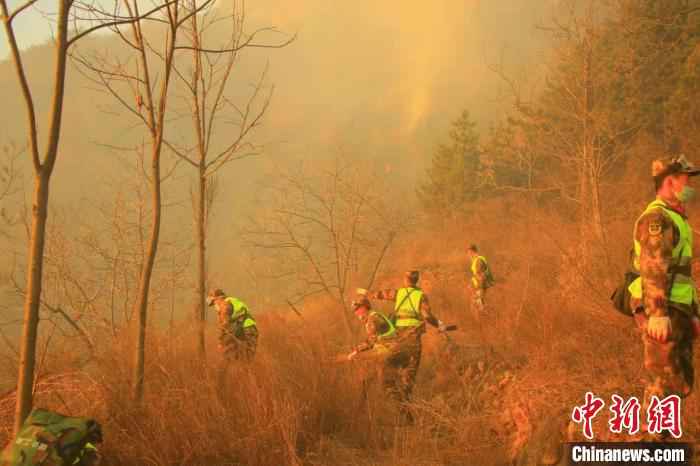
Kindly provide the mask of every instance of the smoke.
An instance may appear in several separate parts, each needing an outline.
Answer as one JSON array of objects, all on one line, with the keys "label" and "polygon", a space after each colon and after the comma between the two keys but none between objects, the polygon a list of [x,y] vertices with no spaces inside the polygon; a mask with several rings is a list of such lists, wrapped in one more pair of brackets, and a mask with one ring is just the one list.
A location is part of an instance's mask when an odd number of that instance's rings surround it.
[{"label": "smoke", "polygon": [[[262,31],[256,38],[257,43],[279,43],[296,33],[296,41],[283,49],[255,48],[245,49],[234,71],[233,96],[245,95],[267,66],[267,85],[275,88],[271,106],[253,141],[265,147],[264,157],[240,161],[225,169],[210,228],[211,275],[222,277],[243,287],[244,273],[231,274],[231,269],[242,268],[242,255],[235,236],[236,228],[259,207],[252,201],[258,184],[270,176],[274,168],[300,160],[314,160],[337,156],[339,149],[352,157],[376,160],[387,179],[375,181],[412,196],[437,144],[448,137],[449,125],[466,108],[482,127],[501,116],[508,103],[497,100],[501,83],[486,65],[506,50],[505,61],[514,68],[534,62],[543,44],[532,26],[549,13],[550,0],[437,0],[433,2],[380,1],[330,2],[323,0],[300,0],[293,2],[260,0],[246,4],[246,30],[274,27],[277,31]],[[115,171],[119,168],[113,153],[93,142],[109,143],[121,146],[143,138],[123,110],[114,105],[114,101],[71,69],[68,80],[61,149],[52,187],[52,202],[81,209],[113,197],[103,180],[119,181]],[[5,103],[4,114],[10,116],[4,127],[11,140],[21,143],[26,139],[25,113],[10,63],[0,61],[0,101]],[[47,47],[38,47],[25,57],[41,125],[47,120],[50,85],[52,54]],[[167,202],[183,206],[167,208],[164,221],[166,229],[187,227],[190,216],[188,171],[182,171],[167,187]],[[79,46],[111,49],[115,38],[103,34]],[[171,131],[186,135],[190,128],[181,119]],[[221,3],[220,8],[229,8],[231,3]]]},{"label": "smoke", "polygon": [[486,65],[507,46],[506,60],[515,66],[527,62],[541,45],[533,33],[533,24],[549,11],[547,3],[522,0],[489,2],[446,0],[429,3],[389,1],[329,2],[308,0],[280,7],[270,0],[264,0],[248,6],[249,26],[274,25],[285,32],[298,34],[296,41],[286,49],[268,55],[271,68],[270,76],[276,87],[273,113],[268,121],[279,139],[305,144],[331,145],[335,143],[364,145],[364,152],[380,152],[389,159],[409,156],[413,175],[421,172],[435,143],[446,136],[448,125],[466,107],[480,122],[486,123],[501,114],[504,107],[495,101],[500,83]]}]

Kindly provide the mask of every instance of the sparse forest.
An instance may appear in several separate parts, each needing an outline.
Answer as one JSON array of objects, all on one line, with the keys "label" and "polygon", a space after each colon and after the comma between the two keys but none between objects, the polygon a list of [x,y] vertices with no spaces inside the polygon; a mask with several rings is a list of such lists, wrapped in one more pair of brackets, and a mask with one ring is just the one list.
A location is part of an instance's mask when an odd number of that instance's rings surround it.
[{"label": "sparse forest", "polygon": [[[0,1],[0,19],[8,52],[0,67],[0,101],[6,101],[0,139],[0,439],[5,445],[35,406],[97,419],[105,440],[99,447],[103,465],[290,465],[556,465],[554,448],[567,438],[571,410],[589,390],[605,398],[616,392],[641,398],[642,344],[635,322],[612,309],[609,296],[628,268],[634,222],[654,195],[651,161],[678,152],[700,166],[700,0],[569,0],[537,3],[526,27],[538,36],[538,45],[515,59],[492,40],[473,58],[484,74],[473,73],[475,98],[456,90],[471,77],[436,63],[438,52],[416,48],[415,60],[377,55],[394,47],[409,56],[402,41],[374,50],[352,12],[338,19],[356,38],[350,46],[333,36],[308,38],[291,9],[217,0],[115,1],[60,0],[49,8],[40,1]],[[351,307],[357,288],[376,290],[400,287],[404,271],[416,269],[437,318],[459,328],[450,333],[427,330],[412,403],[413,424],[397,425],[394,404],[381,389],[375,360],[341,358],[366,336]],[[248,303],[260,333],[254,363],[231,366],[226,386],[220,384],[216,313],[207,306],[207,291],[217,288]],[[470,307],[468,245],[477,244],[497,278],[482,316]],[[408,8],[415,19],[368,19],[368,37],[413,37],[423,21],[441,23],[441,16]],[[22,16],[35,13],[54,30],[50,42],[25,49],[19,41]],[[700,447],[700,402],[696,392],[683,401],[683,440]],[[485,17],[488,1],[475,8],[444,1],[445,16]],[[382,71],[324,68],[357,56],[363,50],[359,59]],[[459,41],[434,44],[441,51],[472,40],[473,28],[458,27]],[[516,24],[531,4],[526,1],[518,12],[500,6]],[[690,203],[689,221],[700,225],[700,208]],[[595,422],[596,432],[609,435],[603,416]],[[313,46],[331,47],[315,62]],[[376,300],[374,307],[389,312],[393,305]],[[311,0],[305,8],[324,9]]]}]

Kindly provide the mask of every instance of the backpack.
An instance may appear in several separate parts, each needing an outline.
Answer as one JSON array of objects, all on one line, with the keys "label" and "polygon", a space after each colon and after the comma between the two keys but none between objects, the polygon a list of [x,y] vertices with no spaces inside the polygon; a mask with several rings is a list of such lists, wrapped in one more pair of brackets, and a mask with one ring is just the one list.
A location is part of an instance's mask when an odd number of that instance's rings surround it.
[{"label": "backpack", "polygon": [[617,311],[627,316],[633,316],[633,312],[630,306],[630,300],[631,296],[628,287],[635,279],[639,277],[639,273],[629,271],[625,273],[624,278],[619,285],[613,292],[610,298],[613,306]]},{"label": "backpack", "polygon": [[32,411],[25,421],[16,437],[5,447],[0,458],[0,466],[70,466],[76,463],[87,443],[91,441],[96,442],[101,441],[101,427],[94,419],[79,417],[70,417],[43,409],[37,408]]},{"label": "backpack", "polygon": [[485,263],[486,267],[485,273],[484,288],[484,289],[489,288],[495,285],[495,280],[492,273],[490,265],[491,264]]}]

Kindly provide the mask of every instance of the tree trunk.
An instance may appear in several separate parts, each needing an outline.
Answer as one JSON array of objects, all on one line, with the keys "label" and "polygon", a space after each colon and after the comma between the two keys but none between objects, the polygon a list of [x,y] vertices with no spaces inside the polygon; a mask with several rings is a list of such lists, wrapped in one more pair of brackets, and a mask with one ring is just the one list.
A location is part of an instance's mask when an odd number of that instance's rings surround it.
[{"label": "tree trunk", "polygon": [[588,175],[590,186],[590,214],[591,230],[598,247],[604,247],[604,236],[602,218],[602,211],[600,195],[600,182],[596,167],[591,162],[589,177]]},{"label": "tree trunk", "polygon": [[27,287],[24,306],[24,319],[20,353],[20,360],[17,387],[17,399],[14,423],[14,433],[18,432],[32,408],[33,402],[34,374],[36,359],[36,343],[38,332],[46,226],[48,210],[50,179],[57,157],[60,134],[66,71],[69,3],[59,2],[55,51],[54,85],[50,113],[50,120],[45,157],[43,164],[39,162],[37,143],[37,130],[34,118],[34,107],[14,37],[8,24],[5,24],[7,33],[11,40],[14,64],[23,90],[29,116],[30,145],[33,156],[35,175],[31,235],[30,239],[27,278]]},{"label": "tree trunk", "polygon": [[143,265],[135,309],[138,321],[138,338],[134,377],[133,396],[136,401],[143,400],[144,384],[145,356],[145,339],[146,335],[148,303],[150,284],[158,246],[161,216],[161,188],[160,165],[160,139],[154,143],[152,158],[152,203],[153,207],[151,233],[146,259]]},{"label": "tree trunk", "polygon": [[20,361],[17,388],[17,399],[14,430],[15,435],[19,430],[32,409],[33,399],[34,376],[36,357],[36,346],[38,331],[40,302],[42,283],[43,255],[45,244],[45,235],[48,210],[49,188],[49,172],[41,171],[35,178],[31,235],[29,247],[29,265],[27,273],[27,289],[24,306],[24,321],[20,352]]},{"label": "tree trunk", "polygon": [[206,283],[206,179],[204,171],[204,167],[200,165],[198,180],[198,191],[196,221],[197,220],[196,231],[198,266],[198,272],[196,296],[196,302],[194,315],[196,324],[198,327],[198,346],[200,355],[203,359],[206,355],[205,338],[205,333],[206,309],[205,305]]},{"label": "tree trunk", "polygon": [[584,40],[585,53],[583,63],[583,90],[581,114],[582,119],[581,152],[581,164],[579,175],[583,177],[581,183],[583,190],[581,197],[582,226],[585,231],[582,240],[585,243],[593,241],[596,247],[601,247],[603,243],[603,233],[601,211],[600,188],[600,181],[598,173],[598,159],[599,155],[594,144],[595,130],[592,123],[592,114],[594,107],[594,85],[591,67],[592,59],[592,47],[588,36]]},{"label": "tree trunk", "polygon": [[[205,324],[206,316],[205,312],[206,276],[206,218],[207,200],[206,167],[207,147],[203,122],[205,118],[207,90],[204,81],[202,67],[201,52],[197,50],[200,46],[200,34],[198,26],[197,15],[191,17],[192,26],[193,64],[193,70],[191,86],[193,102],[192,113],[193,121],[196,133],[199,158],[198,167],[197,200],[195,211],[198,274],[195,295],[194,319],[197,330],[198,349],[200,357],[204,360],[206,356],[205,333]],[[202,88],[202,95],[200,101],[200,84]],[[196,1],[192,7],[196,8]]]}]

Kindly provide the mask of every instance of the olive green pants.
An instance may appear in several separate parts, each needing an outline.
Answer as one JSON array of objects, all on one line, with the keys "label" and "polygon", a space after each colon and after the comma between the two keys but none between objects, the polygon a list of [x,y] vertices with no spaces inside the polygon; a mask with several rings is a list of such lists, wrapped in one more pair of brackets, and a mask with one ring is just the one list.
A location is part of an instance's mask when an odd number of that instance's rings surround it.
[{"label": "olive green pants", "polygon": [[258,332],[256,326],[234,331],[222,331],[219,337],[219,347],[225,360],[234,361],[251,362],[255,355],[257,347]]},{"label": "olive green pants", "polygon": [[398,336],[397,340],[385,361],[383,373],[383,386],[386,393],[399,404],[399,413],[400,422],[413,423],[413,418],[408,405],[411,400],[420,363],[422,350],[421,339],[422,331],[418,328],[410,328],[402,329],[397,329]]}]

